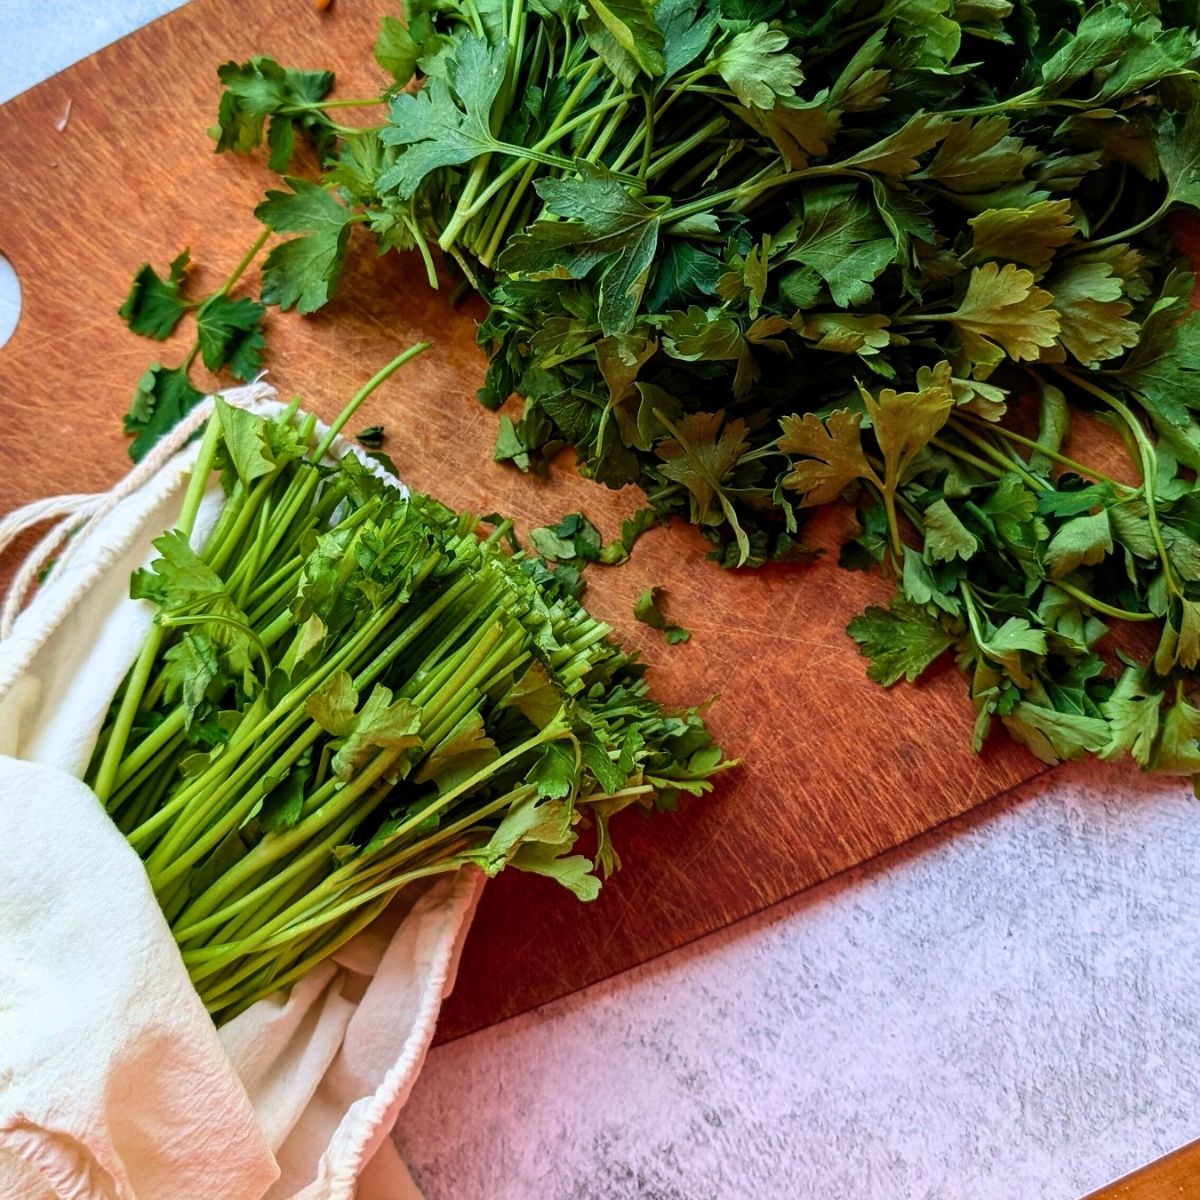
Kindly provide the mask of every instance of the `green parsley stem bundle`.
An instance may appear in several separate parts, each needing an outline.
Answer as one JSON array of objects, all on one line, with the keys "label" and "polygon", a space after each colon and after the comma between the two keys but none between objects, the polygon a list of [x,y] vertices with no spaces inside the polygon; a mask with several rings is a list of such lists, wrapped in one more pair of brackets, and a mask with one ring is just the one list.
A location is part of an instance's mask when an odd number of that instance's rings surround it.
[{"label": "green parsley stem bundle", "polygon": [[[595,863],[605,873],[619,864],[607,832],[611,815],[632,804],[672,806],[681,792],[702,793],[725,763],[696,712],[666,713],[649,696],[641,667],[538,561],[506,549],[506,523],[481,539],[474,519],[384,481],[351,452],[331,466],[324,459],[338,432],[373,388],[424,346],[417,346],[378,373],[320,439],[296,402],[269,420],[218,401],[204,432],[176,528],[154,542],[160,556],[134,576],[130,593],[156,605],[156,620],[111,709],[95,751],[88,781],[140,856],[202,999],[219,1022],[298,978],[373,920],[405,884],[473,864],[491,875],[506,865],[551,876],[586,900],[600,888],[592,860],[572,850],[585,823],[596,833]],[[197,514],[214,469],[227,495],[217,523],[198,551],[190,545]]]},{"label": "green parsley stem bundle", "polygon": [[[387,74],[375,123],[354,130],[327,117],[329,72],[286,70],[266,57],[222,66],[217,149],[250,152],[265,140],[287,187],[269,191],[255,213],[280,240],[264,260],[263,301],[311,313],[337,289],[352,233],[361,227],[384,249],[417,249],[436,283],[434,247],[446,252],[490,306],[479,337],[491,360],[481,400],[497,408],[514,392],[525,399],[520,421],[501,415],[496,458],[542,471],[565,444],[575,447],[586,474],[612,487],[638,483],[656,514],[695,522],[727,567],[804,557],[803,524],[812,508],[850,501],[858,527],[841,552],[846,567],[884,570],[897,582],[896,600],[850,622],[877,681],[914,680],[949,650],[970,677],[978,746],[997,722],[1042,758],[1129,755],[1147,769],[1200,774],[1200,710],[1193,702],[1200,657],[1200,319],[1190,309],[1193,275],[1172,244],[1174,214],[1200,209],[1200,37],[1190,3],[1056,0],[631,0],[615,8],[598,0],[409,0],[406,25],[386,17],[375,54]],[[143,380],[127,425],[143,447],[193,399],[185,376],[155,368]],[[139,277],[125,311],[133,327],[160,337],[184,312],[175,271]],[[205,315],[212,360],[254,357],[254,323],[219,306]],[[1131,470],[1085,461],[1069,436],[1082,413],[1110,426]],[[297,135],[312,140],[322,167],[318,181],[288,175]],[[1152,651],[1115,647],[1109,624],[1126,620],[1156,634]]]}]

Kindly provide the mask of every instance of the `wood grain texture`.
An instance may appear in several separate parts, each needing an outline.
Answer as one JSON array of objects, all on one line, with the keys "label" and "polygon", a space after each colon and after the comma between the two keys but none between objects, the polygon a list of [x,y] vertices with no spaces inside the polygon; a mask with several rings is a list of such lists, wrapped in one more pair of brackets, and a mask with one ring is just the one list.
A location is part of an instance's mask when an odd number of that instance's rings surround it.
[{"label": "wood grain texture", "polygon": [[[969,751],[972,716],[962,682],[948,665],[923,685],[886,691],[866,681],[863,661],[843,631],[848,617],[891,591],[885,579],[838,571],[831,555],[808,567],[728,574],[702,559],[704,544],[692,528],[680,524],[645,537],[628,566],[592,573],[589,604],[653,662],[656,690],[669,703],[722,695],[710,718],[726,750],[746,760],[713,797],[653,820],[627,813],[616,830],[625,867],[591,906],[581,906],[551,882],[510,872],[489,886],[465,950],[458,988],[444,1010],[440,1037],[452,1037],[530,1008],[710,932],[896,845],[1041,771],[1040,764],[1001,738],[980,758]],[[251,210],[269,179],[263,162],[215,156],[204,132],[216,108],[216,63],[266,52],[291,65],[339,69],[339,95],[372,94],[381,84],[368,53],[384,0],[336,5],[325,15],[296,0],[198,0],[0,108],[0,247],[23,281],[24,311],[12,343],[0,350],[0,512],[47,493],[106,489],[128,465],[119,420],[137,379],[151,360],[178,361],[178,346],[160,347],[126,333],[115,314],[137,265],[147,259],[161,267],[184,245],[192,247],[201,287],[222,278],[257,234]],[[325,417],[401,347],[428,336],[436,346],[374,397],[362,420],[393,430],[386,447],[409,482],[457,506],[506,511],[525,528],[583,507],[609,536],[638,504],[637,491],[609,492],[562,470],[547,481],[532,480],[490,461],[496,419],[472,398],[486,365],[473,340],[477,307],[451,308],[446,294],[428,290],[416,258],[377,258],[365,240],[356,244],[343,297],[313,319],[270,316],[271,377],[285,397],[297,393]],[[694,631],[690,644],[672,649],[631,618],[634,597],[652,582],[668,588],[672,615]],[[830,513],[813,534],[826,547],[836,542],[839,517]],[[73,109],[65,132],[54,129],[70,99]]]},{"label": "wood grain texture", "polygon": [[1196,1141],[1088,1195],[1084,1200],[1190,1200],[1200,1194],[1200,1141]]}]

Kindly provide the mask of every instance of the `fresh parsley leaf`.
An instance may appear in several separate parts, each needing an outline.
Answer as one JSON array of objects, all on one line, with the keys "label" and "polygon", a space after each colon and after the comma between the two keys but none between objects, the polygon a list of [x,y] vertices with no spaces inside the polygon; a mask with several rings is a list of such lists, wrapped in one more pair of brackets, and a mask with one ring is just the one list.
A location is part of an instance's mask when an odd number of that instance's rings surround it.
[{"label": "fresh parsley leaf", "polygon": [[958,333],[964,355],[977,375],[985,378],[1005,354],[1018,361],[1038,359],[1042,349],[1052,346],[1060,331],[1060,317],[1050,306],[1054,300],[1051,293],[1035,285],[1033,273],[1010,263],[1002,265],[990,262],[971,271],[966,291],[955,311],[940,319],[950,322]]},{"label": "fresh parsley leaf", "polygon": [[664,613],[660,602],[666,590],[657,586],[652,586],[641,593],[634,605],[634,615],[637,620],[663,633],[667,643],[673,645],[688,641],[691,636],[690,631],[670,621]]},{"label": "fresh parsley leaf", "polygon": [[631,328],[655,257],[659,232],[659,214],[638,200],[604,167],[578,162],[579,178],[546,179],[536,185],[549,211],[565,220],[540,220],[512,240],[500,258],[500,268],[520,277],[538,279],[568,278],[581,279],[595,271],[599,299],[598,314],[601,331],[608,336]]},{"label": "fresh parsley leaf", "polygon": [[929,616],[923,607],[903,598],[896,598],[888,609],[872,606],[850,622],[846,631],[859,645],[861,653],[871,660],[867,670],[869,678],[886,686],[891,686],[903,678],[912,683],[939,657],[954,644],[955,638],[946,632],[935,618]]},{"label": "fresh parsley leaf", "polygon": [[736,34],[713,61],[713,65],[744,106],[766,110],[774,108],[779,97],[791,97],[804,78],[800,60],[788,50],[791,41],[788,34],[763,22]]},{"label": "fresh parsley leaf", "polygon": [[286,171],[292,158],[296,126],[317,135],[319,147],[324,141],[321,123],[312,119],[320,102],[333,87],[334,75],[328,71],[286,70],[271,58],[257,56],[244,63],[229,62],[218,68],[218,76],[224,87],[218,112],[217,150],[246,154],[262,144],[265,119],[269,116],[270,168],[278,172]]},{"label": "fresh parsley leaf", "polygon": [[168,432],[203,398],[203,394],[192,385],[184,367],[167,368],[155,362],[144,374],[140,380],[123,423],[125,433],[135,436],[129,447],[130,457],[137,463],[159,439]]},{"label": "fresh parsley leaf", "polygon": [[827,503],[837,498],[851,482],[861,478],[878,481],[864,454],[861,442],[861,415],[839,408],[823,422],[816,414],[786,416],[779,420],[784,432],[778,443],[781,452],[803,456],[783,480],[783,486],[802,493],[801,505],[805,507]]},{"label": "fresh parsley leaf", "polygon": [[250,380],[261,370],[265,339],[261,324],[266,311],[264,306],[246,297],[232,299],[219,291],[200,306],[197,314],[198,336],[201,356],[206,367],[214,372],[219,371],[227,364],[238,379]]},{"label": "fresh parsley leaf", "polygon": [[274,232],[303,234],[276,245],[267,257],[263,270],[263,300],[284,309],[295,307],[300,314],[311,313],[325,304],[337,286],[343,268],[353,214],[330,193],[317,184],[302,179],[286,178],[290,192],[271,190],[255,210],[255,215]]},{"label": "fresh parsley leaf", "polygon": [[445,77],[433,76],[419,92],[398,94],[392,102],[387,127],[379,133],[382,144],[404,148],[392,165],[381,176],[377,184],[381,192],[394,191],[407,200],[430,173],[444,167],[461,165],[500,147],[491,130],[491,110],[504,79],[507,47],[503,41],[490,46],[485,38],[469,35],[460,40]]},{"label": "fresh parsley leaf", "polygon": [[181,295],[182,285],[186,278],[191,255],[186,248],[169,264],[168,279],[162,279],[148,263],[141,266],[135,276],[131,290],[118,311],[133,332],[159,340],[169,337],[191,305]]}]

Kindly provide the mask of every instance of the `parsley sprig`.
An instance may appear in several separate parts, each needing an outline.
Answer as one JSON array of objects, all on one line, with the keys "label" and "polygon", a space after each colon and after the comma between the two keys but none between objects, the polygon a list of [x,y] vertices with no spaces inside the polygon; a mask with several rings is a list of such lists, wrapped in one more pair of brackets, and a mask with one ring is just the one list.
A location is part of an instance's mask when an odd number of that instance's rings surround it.
[{"label": "parsley sprig", "polygon": [[[473,865],[492,876],[507,866],[553,878],[584,900],[619,863],[608,828],[613,815],[630,806],[673,808],[681,795],[706,793],[713,775],[729,767],[696,710],[666,711],[650,697],[643,670],[538,559],[506,549],[507,521],[480,538],[476,519],[381,479],[350,453],[331,466],[324,458],[334,438],[376,387],[426,345],[418,345],[389,364],[363,387],[325,434],[293,404],[271,421],[218,400],[204,431],[178,523],[154,543],[159,556],[133,576],[130,593],[155,605],[155,622],[105,721],[88,775],[91,786],[140,856],[197,989],[220,1021],[304,974],[372,920],[410,882]],[[199,502],[218,470],[226,499],[213,531],[195,539]],[[596,835],[594,858],[576,852],[585,825]]]},{"label": "parsley sprig", "polygon": [[[388,76],[374,125],[350,130],[321,108],[330,80],[256,61],[230,71],[218,145],[245,152],[265,135],[277,167],[296,132],[312,137],[323,165],[320,182],[290,179],[257,212],[284,239],[268,258],[264,297],[309,312],[335,291],[354,227],[363,227],[383,250],[417,249],[436,284],[439,247],[490,305],[479,337],[491,360],[481,400],[497,408],[515,391],[526,401],[520,421],[501,416],[496,457],[535,472],[571,444],[588,475],[612,487],[638,483],[655,513],[696,523],[727,567],[804,557],[803,525],[814,508],[849,501],[859,528],[841,552],[846,566],[886,570],[897,582],[896,600],[850,623],[880,683],[916,678],[950,650],[970,677],[979,744],[997,720],[1044,759],[1129,753],[1144,767],[1195,774],[1200,767],[1194,673],[1200,661],[1199,318],[1191,312],[1192,274],[1172,243],[1175,215],[1200,208],[1200,41],[1187,4],[1037,0],[976,4],[862,0],[629,0],[617,7],[595,0],[410,0],[406,25],[387,19],[375,55]],[[1085,418],[1116,430],[1111,452],[1092,464],[1071,438]],[[1112,622],[1159,633],[1151,651]]]}]

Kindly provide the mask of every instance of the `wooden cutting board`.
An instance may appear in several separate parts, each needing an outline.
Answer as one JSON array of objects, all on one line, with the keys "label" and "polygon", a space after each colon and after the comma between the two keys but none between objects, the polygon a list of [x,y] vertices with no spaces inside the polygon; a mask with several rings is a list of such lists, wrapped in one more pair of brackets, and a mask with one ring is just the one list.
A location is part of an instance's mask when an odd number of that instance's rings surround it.
[{"label": "wooden cutting board", "polygon": [[[746,761],[713,795],[669,816],[624,815],[616,830],[624,868],[587,907],[548,881],[511,872],[489,885],[466,946],[458,986],[444,1012],[439,1036],[449,1038],[531,1008],[713,931],[878,854],[1039,773],[1042,765],[1001,738],[980,758],[968,750],[972,717],[962,681],[949,666],[920,686],[886,691],[870,683],[843,626],[864,604],[885,601],[891,586],[883,579],[839,571],[830,555],[808,567],[731,573],[706,562],[697,532],[683,524],[647,535],[627,566],[590,572],[589,604],[653,663],[656,691],[669,703],[721,695],[710,720],[727,751]],[[199,264],[198,289],[224,276],[259,232],[251,210],[270,178],[263,162],[215,155],[206,135],[218,98],[216,64],[268,52],[287,65],[338,69],[338,96],[371,95],[382,85],[369,53],[385,0],[340,0],[324,15],[302,0],[198,0],[0,107],[0,248],[21,279],[25,302],[17,332],[0,353],[0,513],[41,495],[106,489],[129,466],[119,422],[138,377],[153,359],[176,363],[181,351],[133,337],[115,316],[135,269],[146,259],[161,269],[186,244]],[[416,339],[432,338],[436,346],[375,395],[362,420],[390,430],[386,447],[408,482],[460,507],[508,512],[526,529],[582,507],[609,537],[639,504],[637,491],[609,492],[564,470],[541,482],[491,462],[496,418],[473,399],[486,363],[473,341],[480,310],[428,289],[415,258],[377,257],[365,240],[357,244],[341,299],[308,320],[272,312],[269,335],[271,378],[285,397],[296,393],[327,417],[379,366]],[[688,644],[673,648],[631,618],[634,598],[651,583],[667,587],[672,615],[694,632]],[[828,547],[836,542],[838,518],[829,515],[814,535]]]}]

